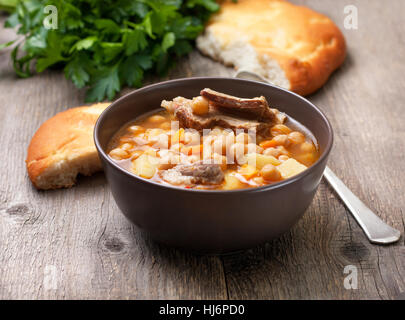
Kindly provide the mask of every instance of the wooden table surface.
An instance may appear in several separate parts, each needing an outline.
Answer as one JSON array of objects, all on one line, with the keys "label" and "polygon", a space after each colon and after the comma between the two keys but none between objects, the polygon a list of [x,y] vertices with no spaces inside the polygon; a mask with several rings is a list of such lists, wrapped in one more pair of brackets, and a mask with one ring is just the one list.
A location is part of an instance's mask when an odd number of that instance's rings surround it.
[{"label": "wooden table surface", "polygon": [[[127,221],[117,208],[103,174],[79,179],[77,186],[66,190],[39,192],[32,187],[25,170],[26,149],[33,134],[43,121],[60,111],[83,104],[85,91],[78,90],[59,72],[47,72],[28,79],[17,79],[13,71],[7,50],[0,53],[0,298],[25,299],[49,298],[66,299],[76,298],[93,299],[329,299],[390,299],[405,298],[405,250],[403,237],[396,245],[380,246],[370,244],[355,221],[326,183],[322,182],[314,200],[304,216],[290,232],[268,244],[238,254],[223,256],[200,256],[157,245]],[[405,210],[405,15],[405,2],[401,0],[350,0],[358,8],[359,20],[358,30],[345,30],[343,26],[345,1],[325,0],[296,0],[328,15],[342,28],[347,40],[349,54],[344,65],[318,93],[308,97],[329,116],[335,132],[335,142],[329,165],[359,197],[387,223],[404,232]],[[231,76],[234,72],[195,52],[179,62],[167,78],[215,75]],[[347,290],[344,285],[344,267],[354,265],[358,271],[358,288]],[[15,37],[13,31],[0,27],[0,44]],[[151,78],[147,82],[156,82],[163,79]]]}]

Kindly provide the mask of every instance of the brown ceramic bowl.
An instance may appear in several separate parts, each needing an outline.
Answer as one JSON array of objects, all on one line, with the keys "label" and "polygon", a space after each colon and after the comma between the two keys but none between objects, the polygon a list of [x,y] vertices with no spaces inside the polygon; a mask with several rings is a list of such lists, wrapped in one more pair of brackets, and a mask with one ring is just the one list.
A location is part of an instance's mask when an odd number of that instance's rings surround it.
[{"label": "brown ceramic bowl", "polygon": [[[133,223],[150,234],[153,239],[171,246],[180,247],[207,253],[222,253],[240,250],[258,245],[279,236],[290,229],[304,213],[312,201],[322,177],[333,142],[333,133],[329,122],[320,110],[307,100],[289,91],[263,83],[231,78],[188,78],[154,84],[135,91],[117,100],[101,114],[97,122],[94,134],[96,146],[115,200],[124,215]],[[164,186],[139,177],[125,170],[112,161],[106,153],[106,147],[113,134],[124,124],[140,115],[159,107],[162,100],[170,100],[177,96],[192,97],[199,95],[200,90],[206,87],[237,96],[244,97],[265,96],[272,107],[278,108],[308,128],[317,139],[320,149],[321,155],[318,161],[304,172],[287,180],[263,187],[230,191],[210,191],[186,189]]]}]

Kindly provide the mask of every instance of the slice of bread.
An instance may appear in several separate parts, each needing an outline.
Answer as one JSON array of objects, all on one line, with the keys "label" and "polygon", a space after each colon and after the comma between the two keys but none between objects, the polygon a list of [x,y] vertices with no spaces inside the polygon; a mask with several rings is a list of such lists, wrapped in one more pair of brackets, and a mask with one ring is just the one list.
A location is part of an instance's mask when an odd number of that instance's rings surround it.
[{"label": "slice of bread", "polygon": [[74,185],[78,174],[89,175],[102,169],[94,143],[93,138],[93,132],[94,126],[101,112],[108,107],[110,103],[100,103],[96,105],[73,108],[57,114],[42,124],[33,137],[28,148],[26,163],[29,177],[36,188],[41,189],[53,189],[65,187],[70,187]]},{"label": "slice of bread", "polygon": [[344,38],[338,27],[327,17],[305,7],[295,5],[283,0],[239,0],[236,4],[230,0],[221,1],[221,10],[211,18],[204,32],[197,40],[197,46],[201,52],[211,57],[235,68],[255,72],[276,85],[293,91],[302,95],[307,95],[319,89],[327,80],[333,71],[343,63],[346,53],[346,46]]}]

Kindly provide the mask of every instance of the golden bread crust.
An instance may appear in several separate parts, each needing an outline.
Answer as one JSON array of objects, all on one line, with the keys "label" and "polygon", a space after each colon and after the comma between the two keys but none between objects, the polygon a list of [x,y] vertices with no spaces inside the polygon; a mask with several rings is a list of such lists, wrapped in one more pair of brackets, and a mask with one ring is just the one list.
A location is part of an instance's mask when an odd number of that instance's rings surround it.
[{"label": "golden bread crust", "polygon": [[93,140],[93,132],[94,126],[99,116],[102,112],[111,103],[100,103],[90,106],[86,106],[69,109],[59,113],[42,124],[33,137],[28,148],[26,163],[28,174],[34,186],[40,189],[51,189],[65,187],[69,187],[73,185],[77,174],[89,175],[102,169]]},{"label": "golden bread crust", "polygon": [[221,43],[221,47],[225,47],[236,40],[245,41],[253,47],[259,56],[266,56],[277,61],[290,83],[290,90],[302,95],[310,94],[320,88],[327,80],[332,72],[343,63],[346,53],[346,46],[344,37],[338,27],[327,17],[308,8],[295,5],[283,0],[238,0],[237,4],[230,0],[221,2],[221,10],[208,23],[206,31],[212,35]]}]

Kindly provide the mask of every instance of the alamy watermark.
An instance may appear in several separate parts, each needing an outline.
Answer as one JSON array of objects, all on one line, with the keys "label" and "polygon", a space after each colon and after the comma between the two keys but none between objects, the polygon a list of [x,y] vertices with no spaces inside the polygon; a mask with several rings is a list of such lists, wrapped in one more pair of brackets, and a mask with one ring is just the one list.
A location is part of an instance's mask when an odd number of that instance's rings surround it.
[{"label": "alamy watermark", "polygon": [[57,290],[58,286],[58,271],[55,265],[46,265],[44,269],[43,286],[45,291],[53,290]]},{"label": "alamy watermark", "polygon": [[44,27],[49,30],[54,29],[58,29],[58,10],[56,6],[52,5],[48,5],[44,7],[44,13],[48,15],[44,18],[43,23]]},{"label": "alamy watermark", "polygon": [[358,289],[358,270],[356,266],[352,265],[349,265],[345,266],[343,273],[348,275],[344,278],[343,284],[345,289],[349,290]]},{"label": "alamy watermark", "polygon": [[344,22],[344,28],[347,30],[357,30],[358,28],[358,8],[354,5],[348,5],[346,6],[345,6],[343,11],[345,15]]},{"label": "alamy watermark", "polygon": [[[343,25],[345,29],[350,30],[358,30],[358,9],[354,4],[344,6],[343,12],[345,16]],[[43,24],[46,29],[58,29],[58,10],[56,6],[52,5],[48,5],[44,8],[44,12],[47,16],[43,19]]]}]

